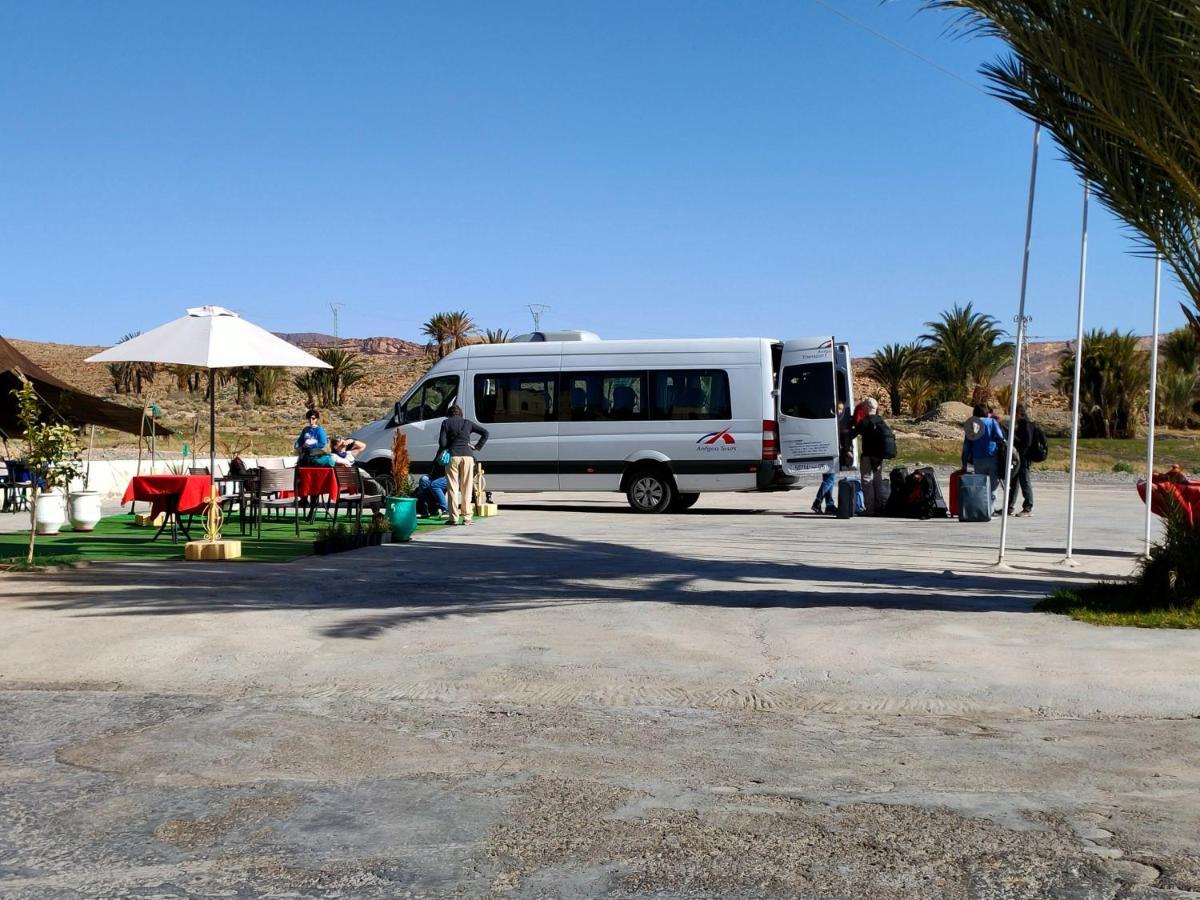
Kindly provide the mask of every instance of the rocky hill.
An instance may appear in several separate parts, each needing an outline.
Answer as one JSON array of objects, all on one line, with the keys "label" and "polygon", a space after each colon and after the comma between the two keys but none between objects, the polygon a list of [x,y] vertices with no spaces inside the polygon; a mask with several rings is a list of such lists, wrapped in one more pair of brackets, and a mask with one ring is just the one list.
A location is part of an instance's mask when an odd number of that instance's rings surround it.
[{"label": "rocky hill", "polygon": [[424,345],[393,337],[380,336],[364,338],[340,338],[327,334],[312,332],[276,333],[276,336],[307,349],[333,347],[356,352],[371,354],[384,354],[414,356],[424,354]]}]

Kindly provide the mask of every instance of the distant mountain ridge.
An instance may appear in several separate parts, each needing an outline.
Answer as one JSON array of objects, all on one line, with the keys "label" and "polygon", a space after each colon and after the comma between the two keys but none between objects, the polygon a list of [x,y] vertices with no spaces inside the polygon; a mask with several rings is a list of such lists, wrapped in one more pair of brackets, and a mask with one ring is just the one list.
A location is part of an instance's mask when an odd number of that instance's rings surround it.
[{"label": "distant mountain ridge", "polygon": [[301,332],[299,333],[274,333],[280,338],[301,347],[311,349],[330,348],[334,347],[363,353],[408,356],[414,356],[424,353],[424,346],[407,340],[392,337],[380,336],[365,338],[340,338],[327,334],[315,332]]}]

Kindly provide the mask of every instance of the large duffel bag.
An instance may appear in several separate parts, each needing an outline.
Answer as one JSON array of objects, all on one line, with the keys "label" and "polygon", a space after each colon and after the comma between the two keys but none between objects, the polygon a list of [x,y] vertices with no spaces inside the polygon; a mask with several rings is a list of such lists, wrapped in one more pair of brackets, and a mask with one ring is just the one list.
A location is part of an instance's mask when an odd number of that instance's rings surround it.
[{"label": "large duffel bag", "polygon": [[961,522],[989,522],[992,515],[992,507],[990,485],[990,476],[983,474],[963,474],[959,480],[958,496],[959,502],[958,516]]},{"label": "large duffel bag", "polygon": [[948,506],[938,484],[935,471],[932,467],[924,467],[917,470],[928,482],[932,487],[932,505],[929,509],[929,517],[936,518],[946,518],[949,514]]}]

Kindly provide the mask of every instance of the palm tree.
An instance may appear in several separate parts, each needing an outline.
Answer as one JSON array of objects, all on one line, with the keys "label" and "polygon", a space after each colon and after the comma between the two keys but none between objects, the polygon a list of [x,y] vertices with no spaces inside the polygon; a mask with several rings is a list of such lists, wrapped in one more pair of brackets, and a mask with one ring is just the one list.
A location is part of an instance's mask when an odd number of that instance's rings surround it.
[{"label": "palm tree", "polygon": [[316,351],[316,355],[331,367],[326,371],[332,386],[332,405],[342,406],[345,398],[345,390],[366,376],[366,369],[356,353],[338,348],[323,348]]},{"label": "palm tree", "polygon": [[437,359],[443,358],[446,353],[445,349],[448,335],[447,313],[437,313],[430,317],[422,327],[422,334],[430,338],[430,342],[427,346],[427,351],[435,353]]},{"label": "palm tree", "polygon": [[255,401],[257,405],[268,406],[273,405],[276,391],[284,371],[276,367],[260,367],[255,367]]},{"label": "palm tree", "polygon": [[940,320],[925,323],[930,330],[920,338],[923,345],[923,366],[926,376],[938,386],[937,400],[960,400],[990,390],[990,382],[1011,359],[1013,344],[1001,340],[1003,334],[995,317],[974,311],[972,302],[964,307],[957,305],[942,313]]},{"label": "palm tree", "polygon": [[865,371],[866,375],[875,381],[888,392],[892,416],[900,415],[902,407],[902,384],[914,372],[919,360],[919,351],[915,344],[904,344],[894,343],[885,345],[868,361]]},{"label": "palm tree", "polygon": [[509,343],[511,339],[509,331],[502,329],[488,329],[483,332],[482,339],[482,343],[493,344]]},{"label": "palm tree", "polygon": [[1200,129],[1200,3],[1162,0],[1108,0],[1102,3],[1069,3],[1064,0],[926,0],[927,7],[960,11],[967,29],[1002,39],[1013,53],[982,68],[995,94],[1041,124],[1051,133],[1076,171],[1093,186],[1101,201],[1138,233],[1148,249],[1163,254],[1200,310]]},{"label": "palm tree", "polygon": [[1164,364],[1180,372],[1195,373],[1200,369],[1200,343],[1194,330],[1190,327],[1181,327],[1170,332],[1161,338],[1160,349]]},{"label": "palm tree", "polygon": [[[1083,437],[1135,438],[1137,419],[1146,404],[1148,374],[1148,355],[1134,334],[1098,329],[1089,332],[1084,339],[1080,373],[1080,432]],[[1068,346],[1060,357],[1055,379],[1055,388],[1070,399],[1072,393],[1074,370],[1074,349]]]},{"label": "palm tree", "polygon": [[466,311],[461,310],[445,314],[447,338],[452,350],[456,350],[469,343],[469,339],[479,331],[477,325]]},{"label": "palm tree", "polygon": [[1156,399],[1157,412],[1161,421],[1168,426],[1186,427],[1193,410],[1197,378],[1195,372],[1166,367],[1159,373]]},{"label": "palm tree", "polygon": [[327,408],[333,405],[333,380],[330,374],[330,370],[318,369],[311,369],[293,378],[293,385],[305,395],[307,406]]},{"label": "palm tree", "polygon": [[928,412],[934,401],[939,387],[919,370],[907,375],[901,386],[901,392],[911,411],[914,416],[919,416]]}]

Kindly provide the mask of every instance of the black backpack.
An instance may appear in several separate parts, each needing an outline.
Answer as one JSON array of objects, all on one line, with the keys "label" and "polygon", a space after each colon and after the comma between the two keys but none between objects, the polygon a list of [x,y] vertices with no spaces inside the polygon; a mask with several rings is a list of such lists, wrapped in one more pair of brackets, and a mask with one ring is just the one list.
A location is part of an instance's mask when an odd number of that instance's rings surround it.
[{"label": "black backpack", "polygon": [[1048,454],[1048,446],[1043,430],[1036,424],[1032,424],[1032,440],[1029,446],[1026,450],[1026,457],[1029,462],[1037,463],[1046,461]]},{"label": "black backpack", "polygon": [[879,424],[880,440],[882,447],[882,459],[894,459],[897,455],[897,448],[895,434],[886,422],[880,420]]},{"label": "black backpack", "polygon": [[937,505],[938,491],[935,481],[923,470],[919,470],[908,475],[905,481],[903,516],[908,518],[925,519],[934,517],[938,512]]}]

